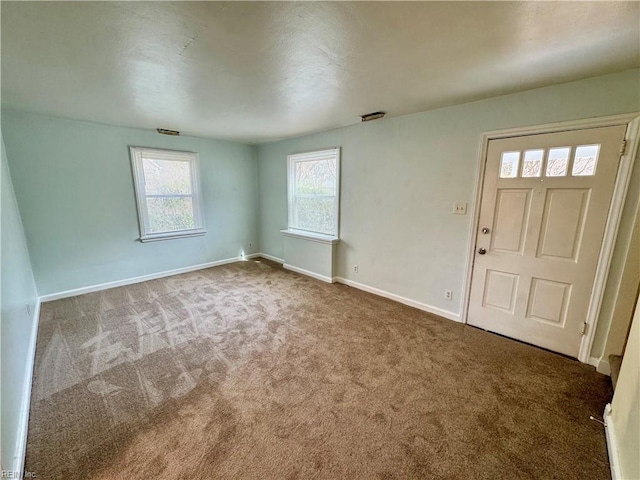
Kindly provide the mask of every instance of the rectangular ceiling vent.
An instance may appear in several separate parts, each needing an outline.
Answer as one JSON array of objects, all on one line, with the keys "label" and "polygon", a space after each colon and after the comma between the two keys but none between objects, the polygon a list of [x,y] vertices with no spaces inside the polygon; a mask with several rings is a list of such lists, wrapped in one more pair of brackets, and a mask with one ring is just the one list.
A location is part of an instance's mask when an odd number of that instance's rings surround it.
[{"label": "rectangular ceiling vent", "polygon": [[161,134],[175,136],[179,136],[181,132],[174,130],[160,128],[157,128],[157,132]]},{"label": "rectangular ceiling vent", "polygon": [[372,113],[361,115],[362,122],[365,122],[374,120],[382,118],[385,116],[386,112],[381,111],[377,111]]}]

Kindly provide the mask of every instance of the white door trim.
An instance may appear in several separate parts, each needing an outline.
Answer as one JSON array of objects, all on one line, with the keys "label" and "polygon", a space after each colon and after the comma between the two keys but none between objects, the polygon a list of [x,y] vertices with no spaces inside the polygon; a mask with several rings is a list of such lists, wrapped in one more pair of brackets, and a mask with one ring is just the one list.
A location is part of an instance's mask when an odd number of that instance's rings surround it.
[{"label": "white door trim", "polygon": [[582,363],[588,363],[594,339],[599,314],[624,204],[634,163],[640,143],[640,113],[633,113],[531,126],[485,132],[482,136],[480,152],[477,165],[472,207],[473,215],[468,234],[468,252],[465,273],[462,310],[460,318],[463,323],[468,323],[468,316],[472,276],[481,199],[485,170],[488,145],[490,140],[504,138],[566,131],[626,124],[629,126],[625,135],[627,145],[625,153],[620,162],[606,226],[587,317],[587,330],[581,342],[578,358]]}]

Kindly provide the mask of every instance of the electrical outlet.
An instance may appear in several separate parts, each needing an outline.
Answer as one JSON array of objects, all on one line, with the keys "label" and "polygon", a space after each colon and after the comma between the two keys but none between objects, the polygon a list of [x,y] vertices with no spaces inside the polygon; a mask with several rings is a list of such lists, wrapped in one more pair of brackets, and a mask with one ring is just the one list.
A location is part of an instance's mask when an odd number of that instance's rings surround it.
[{"label": "electrical outlet", "polygon": [[453,296],[453,291],[451,290],[445,290],[444,294],[444,298],[448,300],[452,300]]},{"label": "electrical outlet", "polygon": [[353,271],[354,273],[358,273],[359,269],[358,265],[354,265],[353,267]]},{"label": "electrical outlet", "polygon": [[253,246],[253,242],[249,242],[248,245],[248,246],[250,250]]},{"label": "electrical outlet", "polygon": [[32,315],[31,306],[28,304],[26,304],[26,309],[29,316],[31,316]]},{"label": "electrical outlet", "polygon": [[453,209],[453,213],[455,214],[462,215],[466,215],[467,207],[467,203],[454,203]]}]

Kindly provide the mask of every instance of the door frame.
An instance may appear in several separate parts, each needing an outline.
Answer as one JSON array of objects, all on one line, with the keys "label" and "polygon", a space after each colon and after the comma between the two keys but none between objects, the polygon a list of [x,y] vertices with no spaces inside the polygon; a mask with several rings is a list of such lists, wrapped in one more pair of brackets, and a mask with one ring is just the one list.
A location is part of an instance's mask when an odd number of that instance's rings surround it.
[{"label": "door frame", "polygon": [[480,151],[476,171],[472,205],[472,220],[468,233],[468,249],[463,288],[461,319],[462,323],[468,323],[468,318],[472,276],[473,272],[481,199],[485,174],[488,145],[490,140],[521,136],[552,133],[618,125],[628,125],[625,136],[626,150],[620,161],[611,202],[595,275],[594,284],[588,308],[586,333],[582,337],[578,356],[578,360],[584,363],[589,363],[603,297],[608,276],[623,209],[635,161],[640,143],[640,112],[632,113],[514,128],[483,132],[481,139]]}]

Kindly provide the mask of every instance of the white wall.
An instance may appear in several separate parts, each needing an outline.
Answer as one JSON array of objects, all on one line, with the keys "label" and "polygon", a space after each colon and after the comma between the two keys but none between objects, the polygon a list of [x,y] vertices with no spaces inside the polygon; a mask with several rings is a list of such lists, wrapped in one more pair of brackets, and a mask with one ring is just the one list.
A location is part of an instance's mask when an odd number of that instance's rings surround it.
[{"label": "white wall", "polygon": [[[640,70],[624,72],[407,116],[391,118],[258,146],[258,175],[260,191],[260,235],[262,252],[282,258],[283,240],[280,230],[287,227],[286,182],[286,156],[293,153],[337,146],[342,147],[340,243],[338,247],[337,275],[429,305],[459,314],[471,220],[471,215],[461,216],[451,214],[453,202],[466,202],[471,206],[482,132],[493,130],[640,111]],[[608,325],[600,324],[594,351],[601,354]],[[444,300],[443,293],[446,288],[454,291],[454,301]],[[352,273],[353,264],[359,264],[359,274]]]},{"label": "white wall", "polygon": [[636,303],[635,312],[612,404],[611,416],[608,421],[612,423],[612,427],[615,435],[612,439],[617,452],[620,468],[621,478],[629,480],[636,480],[640,478],[640,347],[640,298]]},{"label": "white wall", "polygon": [[9,172],[4,143],[2,140],[0,177],[1,182],[0,229],[0,288],[1,292],[0,323],[1,363],[1,462],[3,469],[12,470],[18,469],[18,441],[22,431],[25,408],[28,408],[25,386],[30,387],[30,367],[32,360],[33,327],[35,322],[33,314],[36,305],[37,293],[22,224]]}]

